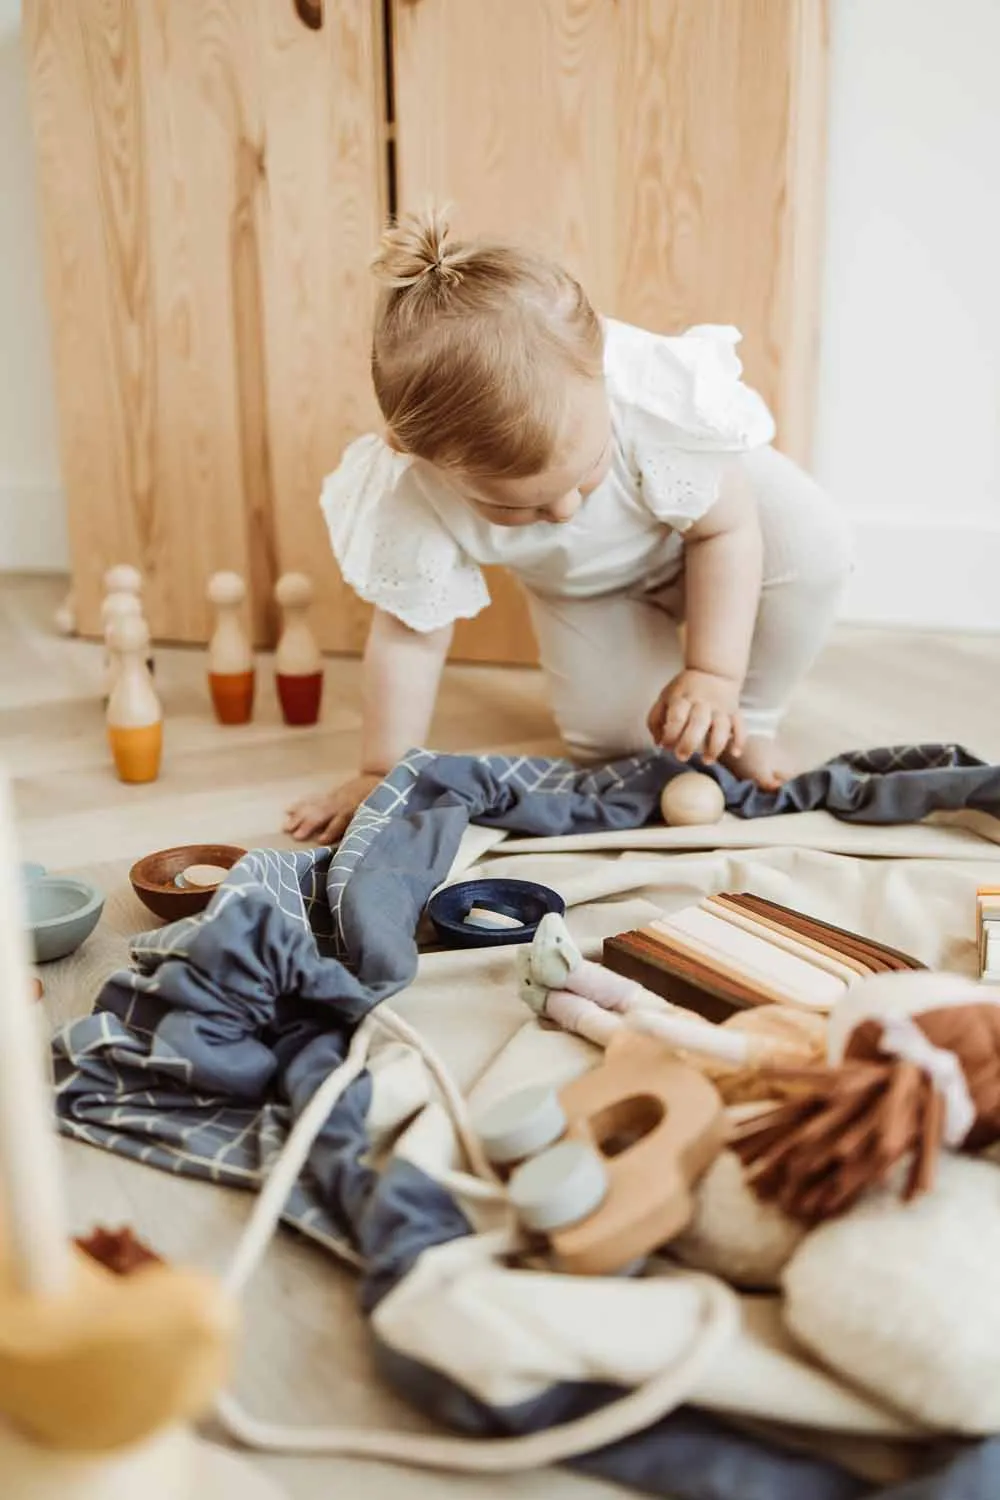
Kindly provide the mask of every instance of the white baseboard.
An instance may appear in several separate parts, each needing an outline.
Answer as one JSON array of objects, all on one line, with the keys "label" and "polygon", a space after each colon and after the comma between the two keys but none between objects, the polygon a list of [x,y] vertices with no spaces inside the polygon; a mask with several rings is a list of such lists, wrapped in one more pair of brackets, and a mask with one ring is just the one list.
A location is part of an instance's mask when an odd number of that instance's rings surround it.
[{"label": "white baseboard", "polygon": [[851,622],[942,629],[1000,632],[1000,521],[960,520],[950,523],[884,518],[856,521],[857,568],[847,594],[841,618]]},{"label": "white baseboard", "polygon": [[69,567],[69,551],[64,494],[57,484],[11,482],[0,480],[0,572],[34,572],[67,571]]}]

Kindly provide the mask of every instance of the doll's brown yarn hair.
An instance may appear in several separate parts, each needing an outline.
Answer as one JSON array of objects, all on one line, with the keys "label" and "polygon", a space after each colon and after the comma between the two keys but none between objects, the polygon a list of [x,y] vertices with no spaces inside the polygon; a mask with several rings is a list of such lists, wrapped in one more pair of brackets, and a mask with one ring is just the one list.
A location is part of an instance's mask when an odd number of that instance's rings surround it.
[{"label": "doll's brown yarn hair", "polygon": [[[811,1225],[846,1212],[868,1190],[886,1182],[898,1169],[902,1174],[900,1193],[907,1202],[931,1186],[944,1126],[944,1103],[928,1075],[914,1063],[887,1057],[881,1049],[883,1030],[879,1021],[868,1019],[852,1031],[841,1067],[831,1068],[771,1069],[764,1074],[782,1103],[738,1128],[731,1143],[747,1169],[748,1182],[759,1198],[777,1205],[789,1216]],[[912,1018],[934,1046],[957,1054],[976,1113],[975,1121],[961,1148],[977,1151],[1000,1139],[1000,1005],[970,1004],[924,1012]]]},{"label": "doll's brown yarn hair", "polygon": [[381,286],[376,312],[372,351],[372,374],[378,401],[393,440],[400,449],[436,464],[488,477],[525,477],[542,472],[552,460],[560,432],[568,383],[573,379],[598,379],[602,374],[603,341],[600,323],[580,284],[556,263],[503,243],[452,241],[444,212],[432,209],[406,218],[385,232],[371,267]]}]

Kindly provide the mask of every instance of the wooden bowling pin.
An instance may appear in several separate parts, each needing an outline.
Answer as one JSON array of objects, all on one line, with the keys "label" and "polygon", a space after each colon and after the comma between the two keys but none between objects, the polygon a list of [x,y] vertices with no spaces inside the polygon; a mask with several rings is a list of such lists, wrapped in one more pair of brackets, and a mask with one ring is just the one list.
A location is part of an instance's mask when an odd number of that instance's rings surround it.
[{"label": "wooden bowling pin", "polygon": [[255,681],[255,673],[252,646],[241,621],[241,608],[246,596],[244,580],[235,572],[218,572],[209,579],[208,597],[216,611],[216,625],[208,647],[208,676],[210,691],[217,718],[222,724],[240,724],[248,722],[252,715]]},{"label": "wooden bowling pin", "polygon": [[105,594],[122,592],[132,594],[141,600],[143,585],[142,575],[137,568],[130,565],[122,564],[108,569],[103,576],[103,585]]},{"label": "wooden bowling pin", "polygon": [[305,574],[288,572],[277,581],[274,597],[283,614],[283,626],[275,657],[276,685],[284,720],[289,725],[313,725],[318,720],[323,683],[322,660],[317,642],[307,618],[308,608],[313,598],[313,585]]},{"label": "wooden bowling pin", "polygon": [[[105,647],[104,670],[104,702],[106,707],[118,677],[120,668],[120,660],[110,644],[109,637],[115,621],[127,617],[142,619],[141,603],[138,595],[130,592],[117,591],[107,595],[102,602],[101,614]],[[151,666],[151,661],[147,661],[147,666]]]},{"label": "wooden bowling pin", "polygon": [[148,628],[140,616],[125,615],[111,621],[108,636],[109,647],[121,659],[118,676],[109,700],[106,718],[109,743],[119,777],[126,782],[140,783],[154,781],[159,773],[162,750],[163,714],[145,659],[149,641]]}]

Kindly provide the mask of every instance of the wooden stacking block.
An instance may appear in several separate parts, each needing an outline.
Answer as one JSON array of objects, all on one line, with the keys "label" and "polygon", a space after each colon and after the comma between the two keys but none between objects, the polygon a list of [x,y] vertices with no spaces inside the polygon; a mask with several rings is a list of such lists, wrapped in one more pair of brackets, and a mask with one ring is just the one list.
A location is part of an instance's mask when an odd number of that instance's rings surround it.
[{"label": "wooden stacking block", "polygon": [[977,943],[978,971],[981,978],[1000,983],[1000,886],[980,887],[977,893]]},{"label": "wooden stacking block", "polygon": [[757,896],[722,893],[638,929],[604,940],[603,964],[669,1000],[718,1023],[741,1009],[764,1004],[794,1006],[821,1014],[827,1013],[855,980],[882,972],[924,968],[915,958]]}]

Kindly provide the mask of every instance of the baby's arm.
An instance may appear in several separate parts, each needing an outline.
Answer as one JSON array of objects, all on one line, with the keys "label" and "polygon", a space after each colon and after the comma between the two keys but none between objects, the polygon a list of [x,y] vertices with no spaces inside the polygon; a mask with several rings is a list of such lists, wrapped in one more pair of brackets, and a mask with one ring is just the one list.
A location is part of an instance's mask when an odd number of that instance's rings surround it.
[{"label": "baby's arm", "polygon": [[453,628],[450,624],[434,632],[421,633],[411,629],[391,615],[377,609],[373,617],[363,661],[362,682],[362,773],[384,776],[409,748],[426,743],[445,659],[451,643]]},{"label": "baby's arm", "polygon": [[685,603],[686,611],[685,670],[668,684],[650,715],[649,726],[655,741],[684,759],[700,751],[708,762],[717,758],[728,747],[738,755],[745,738],[737,707],[747,668],[760,593],[762,572],[762,544],[754,496],[740,466],[736,465],[725,476],[716,505],[685,534]]},{"label": "baby's arm", "polygon": [[289,809],[283,828],[297,839],[330,842],[340,839],[358,806],[409,748],[426,742],[443,666],[452,638],[452,625],[424,635],[410,629],[392,616],[377,609],[372,620],[362,666],[362,736],[360,773],[330,792],[301,799]]}]

